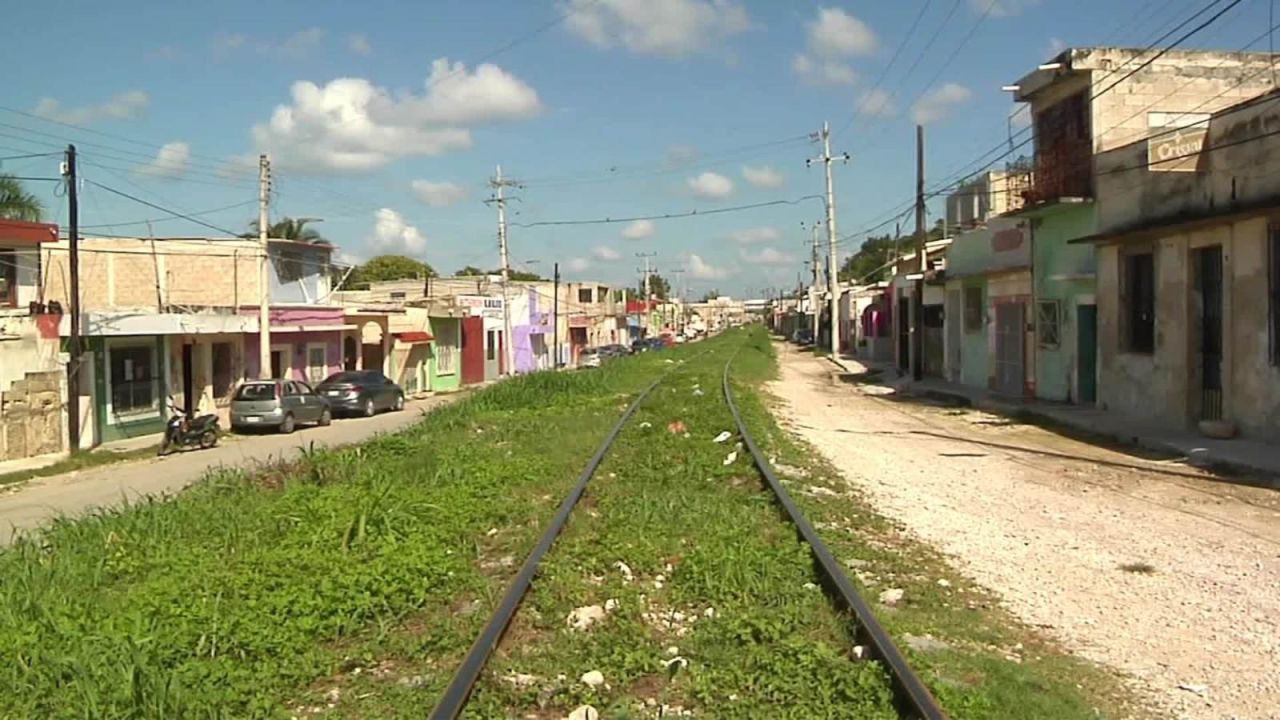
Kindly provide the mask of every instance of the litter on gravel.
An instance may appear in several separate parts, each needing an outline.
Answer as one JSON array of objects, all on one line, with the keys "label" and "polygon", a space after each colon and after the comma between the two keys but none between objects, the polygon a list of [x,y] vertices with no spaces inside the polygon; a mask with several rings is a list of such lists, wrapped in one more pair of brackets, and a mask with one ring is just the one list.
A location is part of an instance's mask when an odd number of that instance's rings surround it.
[{"label": "litter on gravel", "polygon": [[685,425],[682,421],[677,420],[668,424],[667,429],[671,434],[680,434],[686,432],[687,429]]},{"label": "litter on gravel", "polygon": [[599,605],[590,605],[577,608],[570,612],[566,619],[566,623],[579,631],[585,631],[596,622],[604,618],[606,614],[606,609]]}]

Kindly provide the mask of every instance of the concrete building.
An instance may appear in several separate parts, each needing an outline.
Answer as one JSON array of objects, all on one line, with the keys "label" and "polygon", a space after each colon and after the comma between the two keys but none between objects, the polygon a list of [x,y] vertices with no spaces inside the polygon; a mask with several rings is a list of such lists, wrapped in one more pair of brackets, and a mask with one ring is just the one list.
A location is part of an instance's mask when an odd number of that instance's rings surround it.
[{"label": "concrete building", "polygon": [[1280,137],[1280,93],[1273,92],[1216,113],[1202,123],[1106,151],[1097,157],[1097,203],[1098,233],[1080,242],[1097,246],[1100,367],[1099,404],[1105,408],[1186,428],[1204,420],[1225,420],[1250,437],[1275,440],[1280,430]]},{"label": "concrete building", "polygon": [[[953,239],[946,238],[928,242],[925,247],[923,306],[923,357],[922,368],[925,375],[942,378],[945,372],[944,304],[945,300],[944,278],[947,265],[947,255]],[[894,345],[894,360],[900,372],[910,372],[915,351],[911,339],[911,316],[915,295],[915,280],[921,276],[917,251],[896,258],[890,267],[889,294],[894,304],[890,312]]]},{"label": "concrete building", "polygon": [[1040,398],[1089,404],[1095,402],[1097,381],[1097,349],[1096,260],[1091,246],[1071,243],[1098,231],[1095,155],[1168,129],[1193,125],[1214,112],[1271,89],[1271,55],[1252,53],[1170,50],[1146,65],[1152,54],[1144,49],[1098,47],[1067,49],[1015,83],[1014,100],[1030,104],[1035,150],[1032,186],[1024,193],[1025,207],[1014,212],[1030,223],[1033,252],[1033,318],[1036,329],[1034,393]]},{"label": "concrete building", "polygon": [[842,289],[840,308],[841,346],[844,352],[868,361],[878,363],[892,362],[894,358],[894,347],[892,335],[892,300],[887,281],[868,285],[849,286]]},{"label": "concrete building", "polygon": [[972,228],[984,223],[989,219],[1021,208],[1024,203],[1023,195],[1030,188],[1031,174],[1029,170],[994,170],[985,172],[961,184],[946,200],[946,215],[948,227],[957,231]]}]

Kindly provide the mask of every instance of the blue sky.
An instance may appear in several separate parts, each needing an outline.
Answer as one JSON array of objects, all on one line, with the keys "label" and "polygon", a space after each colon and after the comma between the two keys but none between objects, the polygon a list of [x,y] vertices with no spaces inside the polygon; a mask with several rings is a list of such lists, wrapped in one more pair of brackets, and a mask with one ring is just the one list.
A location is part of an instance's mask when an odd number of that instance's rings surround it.
[{"label": "blue sky", "polygon": [[[86,179],[191,214],[219,228],[240,231],[256,216],[253,165],[258,152],[269,152],[276,167],[274,216],[319,217],[319,228],[352,259],[396,251],[422,258],[445,274],[466,265],[497,266],[495,219],[485,182],[497,164],[523,184],[510,208],[512,259],[546,275],[558,260],[566,277],[634,283],[639,252],[657,252],[656,266],[665,276],[681,266],[691,295],[715,288],[735,294],[795,284],[809,235],[799,223],[822,218],[817,200],[656,223],[521,227],[542,222],[680,213],[803,198],[823,191],[822,170],[804,165],[819,150],[803,138],[830,120],[836,152],[849,151],[853,160],[836,171],[838,229],[842,237],[883,218],[913,193],[913,122],[928,124],[927,175],[941,179],[1006,138],[1012,103],[1001,89],[1065,46],[1105,44],[1144,46],[1208,1],[923,0],[802,3],[761,0],[602,0],[435,2],[379,2],[23,3],[7,9],[0,42],[20,70],[8,76],[0,110],[0,156],[50,151],[76,141]],[[80,222],[106,234],[146,234],[148,218],[157,236],[218,234],[86,184]],[[1187,46],[1238,49],[1269,24],[1266,0],[1247,0]],[[57,157],[2,161],[0,170],[24,176],[56,175]],[[55,222],[67,215],[54,183],[30,182]],[[896,63],[883,72],[923,6],[925,14]],[[858,238],[841,243],[842,255],[856,249]]]}]

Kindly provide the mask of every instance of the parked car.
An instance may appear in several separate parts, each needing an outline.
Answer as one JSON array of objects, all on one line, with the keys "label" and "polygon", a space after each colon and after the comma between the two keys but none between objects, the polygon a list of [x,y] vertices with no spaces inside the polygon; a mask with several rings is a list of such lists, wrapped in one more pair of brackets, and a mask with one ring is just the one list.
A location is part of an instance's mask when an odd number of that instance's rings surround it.
[{"label": "parked car", "polygon": [[799,329],[793,334],[792,341],[798,345],[810,345],[814,344],[814,336],[812,331],[807,329]]},{"label": "parked car", "polygon": [[603,346],[599,350],[600,354],[606,359],[617,357],[623,357],[631,354],[632,350],[628,347],[620,344],[612,344]]},{"label": "parked car", "polygon": [[600,368],[602,360],[599,350],[595,348],[584,348],[579,355],[579,367],[584,368]]},{"label": "parked car", "polygon": [[329,425],[332,419],[332,409],[329,402],[304,382],[284,379],[247,381],[236,390],[231,406],[231,425],[233,430],[242,431],[253,428],[274,428],[283,433],[292,433],[300,423],[314,423],[322,426]]},{"label": "parked car", "polygon": [[355,414],[371,417],[381,410],[401,411],[406,403],[403,389],[378,370],[361,370],[359,371],[345,371],[333,374],[317,386],[316,391],[327,399],[336,414]]}]

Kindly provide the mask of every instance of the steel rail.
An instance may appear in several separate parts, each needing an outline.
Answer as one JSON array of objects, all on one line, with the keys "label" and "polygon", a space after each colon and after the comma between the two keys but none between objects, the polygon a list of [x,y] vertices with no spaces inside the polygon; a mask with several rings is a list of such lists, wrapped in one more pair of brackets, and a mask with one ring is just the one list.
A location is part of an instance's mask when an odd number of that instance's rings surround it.
[{"label": "steel rail", "polygon": [[855,617],[868,643],[872,656],[881,661],[888,671],[893,685],[899,715],[914,720],[946,720],[947,715],[905,659],[870,607],[857,591],[830,550],[821,539],[802,511],[795,503],[774,472],[770,464],[754,441],[734,401],[730,381],[730,370],[734,356],[725,363],[722,379],[723,393],[740,435],[755,464],[802,537],[808,544],[824,575],[827,587],[834,589],[839,600]]},{"label": "steel rail", "polygon": [[645,388],[626,409],[585,467],[576,483],[562,502],[556,514],[510,584],[490,619],[467,653],[429,717],[433,720],[455,720],[464,709],[475,684],[510,623],[530,585],[540,563],[555,541],[599,466],[626,424],[650,393],[673,372],[684,364],[707,353],[709,348],[679,361]]}]

